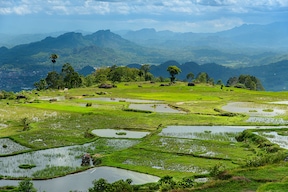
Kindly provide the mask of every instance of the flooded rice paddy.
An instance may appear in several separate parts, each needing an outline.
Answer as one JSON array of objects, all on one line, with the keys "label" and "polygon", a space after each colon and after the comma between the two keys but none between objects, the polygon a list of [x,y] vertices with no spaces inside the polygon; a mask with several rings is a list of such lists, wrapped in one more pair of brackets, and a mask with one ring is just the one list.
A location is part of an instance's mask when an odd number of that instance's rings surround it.
[{"label": "flooded rice paddy", "polygon": [[186,138],[193,139],[212,140],[216,140],[214,139],[225,141],[234,141],[235,135],[236,134],[248,128],[252,128],[253,127],[233,126],[168,126],[167,128],[163,129],[161,133],[158,135],[163,136],[169,137]]},{"label": "flooded rice paddy", "polygon": [[229,112],[240,113],[245,113],[251,116],[268,116],[272,117],[285,114],[286,110],[276,108],[270,105],[257,104],[250,102],[231,102],[233,103],[228,103],[228,104],[222,107],[222,109]]},{"label": "flooded rice paddy", "polygon": [[142,138],[151,133],[149,132],[131,131],[126,130],[106,129],[94,129],[96,130],[92,130],[92,134],[94,134],[101,137],[121,138]]},{"label": "flooded rice paddy", "polygon": [[[114,182],[121,179],[125,180],[128,179],[132,179],[132,184],[142,184],[146,183],[157,182],[160,178],[158,177],[127,170],[117,168],[107,167],[96,167],[98,168],[93,168],[80,173],[69,175],[62,177],[49,180],[41,181],[33,181],[34,187],[39,191],[56,192],[60,192],[58,191],[64,192],[75,191],[75,190],[84,192],[89,188],[93,186],[92,181],[96,179],[104,178],[109,182]],[[6,186],[11,185],[17,186],[19,181],[11,180],[3,180],[0,182],[0,186]]]},{"label": "flooded rice paddy", "polygon": [[25,151],[30,149],[30,148],[23,146],[15,142],[8,138],[3,138],[1,139],[0,140],[0,155],[6,155],[20,152]]},{"label": "flooded rice paddy", "polygon": [[93,100],[100,101],[115,102],[123,102],[138,103],[158,103],[162,101],[150,100],[145,100],[137,99],[121,98],[113,98],[101,97],[97,98],[98,97],[94,98],[86,98],[83,100]]},{"label": "flooded rice paddy", "polygon": [[129,109],[133,109],[140,110],[156,112],[165,113],[185,113],[184,111],[180,111],[176,109],[171,108],[169,105],[165,104],[130,104],[129,107]]},{"label": "flooded rice paddy", "polygon": [[[94,142],[82,145],[64,147],[42,150],[20,154],[12,156],[0,157],[0,175],[4,176],[17,177],[33,177],[42,170],[53,167],[64,167],[66,166],[71,167],[71,170],[74,171],[81,166],[81,157],[83,154],[92,152],[101,154],[106,152],[124,149],[132,146],[140,142],[136,140],[114,139],[100,139]],[[37,166],[30,169],[20,169],[18,166],[24,164],[32,164]],[[100,148],[105,147],[105,150]]]},{"label": "flooded rice paddy", "polygon": [[277,132],[271,131],[273,132],[260,132],[262,133],[257,132],[255,132],[263,137],[267,138],[270,142],[274,143],[280,146],[281,148],[288,149],[288,136],[279,135]]},{"label": "flooded rice paddy", "polygon": [[256,123],[276,124],[280,125],[281,124],[287,124],[288,122],[288,121],[281,119],[283,118],[278,118],[275,116],[284,115],[286,112],[286,110],[282,108],[280,109],[276,106],[270,104],[283,104],[288,103],[288,102],[271,102],[267,104],[258,104],[251,102],[235,102],[229,103],[226,105],[222,107],[222,109],[229,112],[238,113],[243,113],[249,115],[247,122]]}]

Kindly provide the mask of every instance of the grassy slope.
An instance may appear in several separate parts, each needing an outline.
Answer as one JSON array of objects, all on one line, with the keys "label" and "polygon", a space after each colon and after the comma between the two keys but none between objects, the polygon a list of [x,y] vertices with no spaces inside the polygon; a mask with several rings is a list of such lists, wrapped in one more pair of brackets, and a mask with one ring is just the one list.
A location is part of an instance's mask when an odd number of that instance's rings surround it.
[{"label": "grassy slope", "polygon": [[[92,101],[92,107],[84,107],[87,101],[82,99],[84,95],[89,95],[85,97],[103,97],[96,94],[97,92],[104,91],[97,88],[89,88],[73,89],[66,92],[50,91],[40,92],[40,96],[64,96],[69,99],[52,103],[45,101],[31,103],[10,101],[0,101],[1,117],[1,123],[9,125],[5,128],[0,129],[0,137],[10,137],[22,144],[35,149],[71,145],[89,142],[94,138],[84,138],[84,131],[101,128],[118,128],[155,131],[160,124],[164,127],[170,125],[251,125],[245,122],[246,116],[235,116],[233,117],[221,116],[214,109],[219,109],[228,102],[239,101],[248,101],[260,103],[285,100],[287,97],[287,92],[259,92],[240,89],[215,87],[200,85],[193,87],[189,87],[181,83],[177,83],[177,85],[166,87],[160,87],[159,84],[141,83],[142,87],[138,87],[139,83],[129,83],[129,85],[119,84],[118,88],[108,89],[106,97],[114,98],[118,97],[123,98],[128,98],[157,100],[191,111],[186,114],[140,113],[122,111],[121,109],[127,107],[127,103],[123,102],[114,102]],[[203,145],[214,146],[214,150],[228,155],[230,160],[203,159],[194,154],[190,154],[184,151],[184,155],[178,155],[179,151],[171,145],[169,150],[159,147],[159,137],[155,135],[144,139],[140,144],[129,149],[116,152],[103,158],[103,165],[115,166],[161,176],[169,174],[177,178],[191,175],[191,173],[181,170],[175,168],[178,163],[185,168],[191,168],[191,162],[196,166],[205,169],[211,167],[220,162],[226,165],[227,170],[237,167],[233,162],[244,156],[254,155],[249,151],[245,151],[241,144],[232,149],[230,145],[224,142],[219,143],[210,141],[202,142]],[[255,174],[249,175],[249,171],[235,171],[234,175],[238,176],[245,173],[245,178],[251,179],[251,182],[245,182],[235,179],[230,182],[224,181],[211,182],[205,191],[215,191],[215,187],[220,191],[225,191],[232,187],[237,191],[242,191],[240,187],[254,190],[261,185],[255,177]],[[147,163],[151,157],[155,157],[159,162],[154,163],[164,162],[169,168],[169,170],[152,169]],[[21,120],[26,117],[30,122],[31,130],[24,132],[22,131],[23,127]],[[34,145],[31,141],[35,140],[40,138],[44,140],[45,146],[38,143]],[[36,95],[30,93],[28,101],[40,99]],[[275,174],[275,181],[280,182],[284,175]],[[122,163],[128,160],[133,161],[134,165]],[[276,166],[281,170],[287,170],[280,166]],[[262,169],[254,169],[258,172]]]}]

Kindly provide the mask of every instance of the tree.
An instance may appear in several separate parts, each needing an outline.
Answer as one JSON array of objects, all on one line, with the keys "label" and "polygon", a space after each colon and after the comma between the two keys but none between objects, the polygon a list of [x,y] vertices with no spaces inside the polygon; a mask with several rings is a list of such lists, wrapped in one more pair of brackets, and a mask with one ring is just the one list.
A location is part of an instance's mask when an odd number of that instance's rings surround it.
[{"label": "tree", "polygon": [[207,73],[206,72],[202,72],[198,74],[196,78],[196,81],[200,83],[208,83],[209,77]]},{"label": "tree", "polygon": [[108,181],[102,178],[98,179],[100,180],[94,180],[93,183],[94,186],[93,187],[88,189],[89,191],[90,192],[105,192],[110,191],[111,187],[111,184],[107,182]]},{"label": "tree", "polygon": [[64,86],[68,88],[76,88],[81,86],[82,85],[82,81],[81,77],[74,69],[71,65],[72,64],[67,63],[62,66],[62,68],[61,72],[63,78]]},{"label": "tree", "polygon": [[53,67],[53,72],[54,70],[54,63],[55,65],[57,58],[58,60],[58,55],[54,53],[50,55],[50,57]]},{"label": "tree", "polygon": [[20,182],[19,181],[18,190],[16,191],[21,192],[34,192],[38,191],[33,187],[33,184],[30,179],[26,179],[24,180]]},{"label": "tree", "polygon": [[149,75],[148,77],[148,73],[150,70],[150,65],[148,64],[143,64],[140,69],[140,71],[143,71],[144,76],[144,80],[146,81],[150,80],[148,79]]},{"label": "tree", "polygon": [[34,85],[36,89],[36,90],[40,91],[41,90],[45,90],[47,88],[47,84],[45,79],[41,79],[39,82],[35,82]]},{"label": "tree", "polygon": [[55,89],[56,89],[63,86],[63,81],[62,76],[55,71],[51,71],[53,72],[49,72],[45,80],[47,84],[48,88]]},{"label": "tree", "polygon": [[191,72],[186,75],[186,79],[189,81],[190,78],[191,82],[194,77],[194,74]]},{"label": "tree", "polygon": [[85,76],[84,81],[84,85],[88,87],[92,86],[95,82],[95,76],[92,74],[88,74],[90,75]]},{"label": "tree", "polygon": [[127,179],[126,181],[122,180],[115,181],[115,182],[111,184],[107,182],[107,180],[101,178],[98,180],[94,180],[93,183],[93,187],[88,189],[89,192],[132,192],[133,190],[133,186],[131,185],[132,181],[131,179]]},{"label": "tree", "polygon": [[172,84],[175,80],[177,78],[175,76],[181,73],[181,69],[176,66],[170,66],[167,68],[167,72],[168,71],[170,75],[170,80]]},{"label": "tree", "polygon": [[221,79],[219,79],[216,84],[219,85],[223,85],[223,83]]}]

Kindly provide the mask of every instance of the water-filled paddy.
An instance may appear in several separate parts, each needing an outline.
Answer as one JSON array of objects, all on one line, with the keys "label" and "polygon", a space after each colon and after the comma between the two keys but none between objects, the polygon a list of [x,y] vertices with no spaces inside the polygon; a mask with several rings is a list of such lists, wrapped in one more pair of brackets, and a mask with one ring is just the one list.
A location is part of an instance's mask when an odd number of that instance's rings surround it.
[{"label": "water-filled paddy", "polygon": [[[45,170],[46,168],[53,167],[66,166],[71,167],[72,170],[75,170],[81,166],[81,156],[86,153],[90,152],[99,153],[101,154],[106,152],[124,149],[132,146],[140,142],[136,140],[114,139],[108,139],[110,140],[102,139],[97,140],[97,141],[83,145],[79,145],[66,147],[56,148],[32,152],[11,156],[4,157],[0,157],[0,175],[6,176],[17,177],[31,177],[38,171]],[[33,164],[37,167],[30,169],[20,169],[18,166],[22,164]],[[105,147],[104,151],[100,148],[104,146]]]},{"label": "water-filled paddy", "polygon": [[[208,139],[206,140],[211,140],[210,136],[217,135],[223,135],[225,138],[225,133],[238,133],[243,131],[244,130],[249,128],[253,128],[254,127],[234,126],[168,126],[167,128],[163,129],[159,135],[160,136],[165,136],[181,138],[197,139],[201,139],[201,137]],[[229,138],[229,134],[228,135],[226,134]],[[233,138],[233,134],[232,135]]]},{"label": "water-filled paddy", "polygon": [[[49,180],[41,181],[33,181],[35,187],[38,191],[57,192],[61,191],[62,192],[67,192],[76,190],[79,191],[87,191],[88,188],[93,186],[92,181],[96,179],[104,178],[109,182],[114,182],[121,179],[125,180],[128,179],[132,179],[132,184],[141,184],[153,182],[157,182],[160,178],[153,176],[117,168],[107,167],[96,167],[98,168],[93,168],[83,172]],[[1,180],[0,185],[1,186],[14,185],[18,185],[19,181],[5,180]]]},{"label": "water-filled paddy", "polygon": [[93,100],[100,101],[115,102],[123,102],[138,103],[158,103],[162,101],[148,100],[135,99],[123,98],[110,98],[104,97],[100,97],[98,98],[86,98],[83,100]]},{"label": "water-filled paddy", "polygon": [[48,101],[53,99],[54,100],[61,101],[65,100],[65,96],[50,97],[48,96],[43,96],[38,98],[40,99],[38,100]]},{"label": "water-filled paddy", "polygon": [[268,116],[272,117],[285,114],[286,111],[282,109],[279,109],[274,106],[268,105],[263,105],[257,104],[250,102],[231,102],[233,103],[228,103],[228,104],[222,107],[222,109],[229,112],[240,113],[245,113],[251,116]]},{"label": "water-filled paddy", "polygon": [[96,130],[92,130],[92,134],[94,134],[101,137],[105,137],[120,138],[142,138],[151,133],[149,132],[131,131],[126,130],[106,129],[94,129]]},{"label": "water-filled paddy", "polygon": [[272,131],[274,132],[263,132],[259,133],[259,132],[256,133],[261,135],[261,136],[266,138],[271,142],[279,145],[281,148],[288,149],[288,136],[284,136],[280,135],[276,132]]},{"label": "water-filled paddy", "polygon": [[184,111],[180,111],[176,109],[171,108],[169,105],[165,104],[130,104],[129,107],[131,109],[141,110],[148,111],[158,112],[169,113],[185,113]]},{"label": "water-filled paddy", "polygon": [[1,139],[0,140],[0,155],[5,155],[12,154],[17,152],[26,151],[24,150],[28,150],[30,149],[17,143],[8,138],[3,138]]}]

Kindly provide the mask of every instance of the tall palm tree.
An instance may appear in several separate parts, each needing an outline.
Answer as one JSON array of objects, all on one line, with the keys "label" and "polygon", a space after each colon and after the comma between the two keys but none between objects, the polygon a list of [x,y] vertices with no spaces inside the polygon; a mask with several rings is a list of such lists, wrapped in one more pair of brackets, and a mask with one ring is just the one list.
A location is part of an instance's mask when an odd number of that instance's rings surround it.
[{"label": "tall palm tree", "polygon": [[52,53],[50,57],[53,67],[53,72],[54,70],[54,65],[56,62],[57,57],[58,59],[58,55],[53,53],[53,55]]}]

